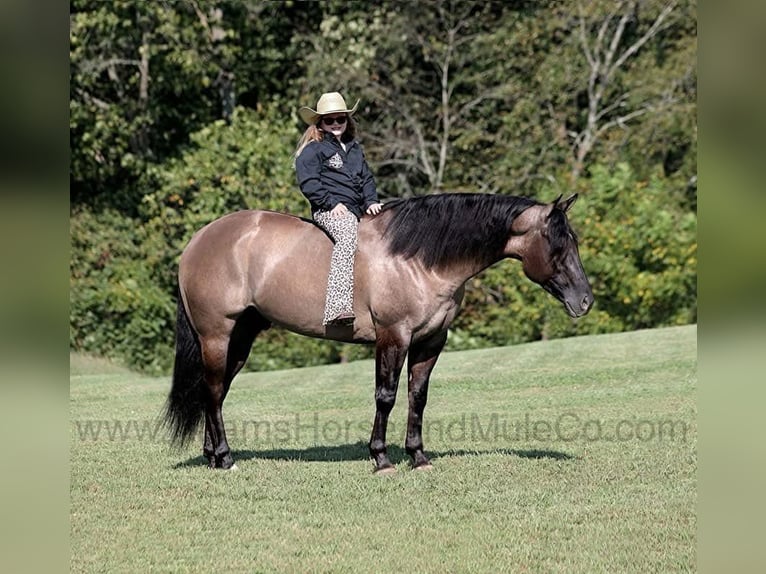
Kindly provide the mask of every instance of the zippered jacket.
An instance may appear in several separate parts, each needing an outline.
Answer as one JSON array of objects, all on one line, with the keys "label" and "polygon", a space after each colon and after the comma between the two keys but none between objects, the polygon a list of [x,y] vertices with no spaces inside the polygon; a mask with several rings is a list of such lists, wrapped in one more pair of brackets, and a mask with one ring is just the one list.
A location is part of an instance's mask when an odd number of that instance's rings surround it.
[{"label": "zippered jacket", "polygon": [[338,203],[342,203],[359,219],[370,205],[378,202],[376,187],[373,176],[365,159],[363,151],[356,138],[345,143],[346,148],[345,152],[335,137],[326,133],[324,140],[309,143],[296,159],[296,175],[299,187],[310,203],[312,212],[320,210],[327,211],[332,210]]}]

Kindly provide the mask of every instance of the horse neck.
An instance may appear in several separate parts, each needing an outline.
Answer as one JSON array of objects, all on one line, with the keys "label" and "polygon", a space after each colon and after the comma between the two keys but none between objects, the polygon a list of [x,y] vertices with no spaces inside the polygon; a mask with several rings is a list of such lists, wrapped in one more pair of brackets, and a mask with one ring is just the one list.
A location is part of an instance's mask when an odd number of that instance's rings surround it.
[{"label": "horse neck", "polygon": [[[417,264],[423,272],[438,276],[442,281],[457,288],[461,286],[471,278],[487,268],[509,256],[501,251],[497,253],[486,253],[479,257],[473,257],[458,261],[454,261],[437,265],[430,269],[426,269],[422,264]],[[385,213],[371,220],[363,220],[363,226],[368,225],[376,241],[380,240],[387,225],[388,214]],[[380,248],[385,252],[385,242]]]},{"label": "horse neck", "polygon": [[507,257],[501,254],[486,257],[481,260],[475,259],[470,261],[456,262],[442,268],[442,276],[446,278],[457,285],[461,285],[484,270]]}]

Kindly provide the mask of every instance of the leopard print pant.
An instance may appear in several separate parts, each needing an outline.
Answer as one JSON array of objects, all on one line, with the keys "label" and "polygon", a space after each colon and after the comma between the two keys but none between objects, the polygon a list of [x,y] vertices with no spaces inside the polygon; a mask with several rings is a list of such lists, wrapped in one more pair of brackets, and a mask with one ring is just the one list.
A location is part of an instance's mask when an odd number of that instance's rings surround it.
[{"label": "leopard print pant", "polygon": [[323,324],[326,325],[342,312],[353,312],[353,291],[354,261],[357,245],[358,220],[354,214],[350,212],[341,217],[333,217],[329,211],[317,211],[312,214],[314,219],[335,241],[328,278],[325,310]]}]

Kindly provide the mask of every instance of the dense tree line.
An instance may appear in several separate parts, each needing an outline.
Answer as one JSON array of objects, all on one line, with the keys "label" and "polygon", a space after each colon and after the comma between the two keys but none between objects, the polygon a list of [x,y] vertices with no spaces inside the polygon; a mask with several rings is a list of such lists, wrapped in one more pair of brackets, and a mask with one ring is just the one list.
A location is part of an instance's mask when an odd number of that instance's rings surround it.
[{"label": "dense tree line", "polygon": [[[561,193],[582,193],[571,217],[580,236],[582,256],[598,301],[591,315],[575,324],[511,263],[500,264],[470,281],[465,307],[450,338],[450,348],[469,348],[583,333],[606,332],[696,321],[696,2],[667,0],[491,2],[443,1],[326,2],[73,0],[70,5],[70,186],[71,192],[70,347],[114,357],[149,372],[166,372],[172,359],[176,259],[195,229],[228,211],[258,207],[308,215],[307,205],[296,187],[291,155],[302,128],[296,112],[300,105],[314,105],[320,92],[338,89],[351,100],[362,99],[358,116],[363,143],[383,199],[438,192],[467,191],[524,195],[548,201]],[[250,366],[259,369],[302,365],[365,356],[366,350],[273,331],[256,344]]]}]

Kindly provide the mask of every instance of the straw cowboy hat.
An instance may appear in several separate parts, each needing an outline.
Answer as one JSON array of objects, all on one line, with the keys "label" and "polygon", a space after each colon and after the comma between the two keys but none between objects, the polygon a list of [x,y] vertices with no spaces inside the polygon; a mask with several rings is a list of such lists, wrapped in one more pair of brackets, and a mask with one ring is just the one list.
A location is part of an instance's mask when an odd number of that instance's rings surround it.
[{"label": "straw cowboy hat", "polygon": [[299,114],[305,123],[312,125],[316,123],[321,116],[332,113],[346,113],[350,116],[355,113],[360,101],[358,99],[352,109],[347,109],[345,100],[339,92],[323,93],[316,104],[316,111],[306,106],[299,108]]}]

